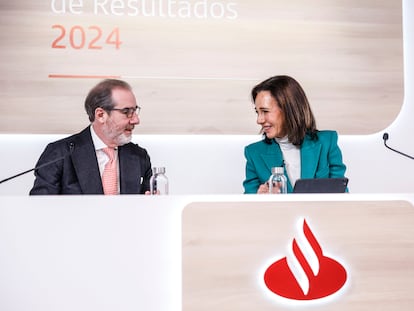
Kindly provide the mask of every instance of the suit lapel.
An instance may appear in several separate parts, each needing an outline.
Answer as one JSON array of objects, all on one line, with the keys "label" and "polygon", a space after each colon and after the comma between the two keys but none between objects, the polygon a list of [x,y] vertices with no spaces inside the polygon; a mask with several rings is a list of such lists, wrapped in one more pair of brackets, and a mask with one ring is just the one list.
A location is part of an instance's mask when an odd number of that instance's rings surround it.
[{"label": "suit lapel", "polygon": [[[140,162],[138,157],[136,153],[132,152],[130,143],[119,147],[118,152],[119,158],[120,180],[120,192],[123,194],[135,194],[140,193],[141,184],[140,177],[142,176],[141,171]],[[127,165],[127,163],[133,163],[136,165]]]},{"label": "suit lapel", "polygon": [[77,136],[74,139],[74,148],[72,154],[72,158],[73,164],[80,186],[82,190],[82,193],[87,194],[93,193],[96,194],[103,194],[102,182],[101,179],[95,151],[91,136],[89,127],[84,130]]},{"label": "suit lapel", "polygon": [[261,157],[269,171],[271,171],[271,168],[274,167],[283,166],[283,157],[282,153],[278,144],[274,142],[272,142],[272,144],[267,146],[267,148],[265,152],[260,154]]},{"label": "suit lapel", "polygon": [[321,146],[319,142],[310,140],[307,136],[304,141],[301,148],[301,178],[313,178],[316,172],[321,150]]}]

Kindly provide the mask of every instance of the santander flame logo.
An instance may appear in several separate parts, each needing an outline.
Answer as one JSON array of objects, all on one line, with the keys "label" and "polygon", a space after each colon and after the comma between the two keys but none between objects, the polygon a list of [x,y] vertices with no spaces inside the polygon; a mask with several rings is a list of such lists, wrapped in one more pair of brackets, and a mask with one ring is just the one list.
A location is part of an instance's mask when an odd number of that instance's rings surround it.
[{"label": "santander flame logo", "polygon": [[315,300],[329,296],[337,292],[345,285],[347,278],[347,273],[344,267],[334,259],[324,256],[322,249],[304,218],[300,222],[299,236],[293,240],[291,247],[287,256],[271,264],[266,270],[264,274],[264,281],[267,288],[272,292],[279,296],[290,299],[297,300]]}]

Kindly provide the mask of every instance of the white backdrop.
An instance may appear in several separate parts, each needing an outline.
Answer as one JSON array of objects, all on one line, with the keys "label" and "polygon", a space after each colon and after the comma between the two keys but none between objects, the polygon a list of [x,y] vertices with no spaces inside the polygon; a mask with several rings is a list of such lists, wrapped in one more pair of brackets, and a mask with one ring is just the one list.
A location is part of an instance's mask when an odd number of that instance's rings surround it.
[{"label": "white backdrop", "polygon": [[[412,137],[414,130],[414,18],[414,2],[407,0],[403,0],[404,67],[404,102],[400,113],[394,122],[387,128],[377,133],[369,135],[340,135],[339,141],[347,168],[347,175],[350,179],[350,192],[358,193],[414,192],[414,161],[404,157],[385,148],[382,137],[384,132],[388,132],[390,136],[388,143],[393,147],[414,156],[414,145]],[[243,147],[250,142],[260,138],[255,136],[233,135],[148,135],[140,136],[137,130],[136,141],[149,150],[154,165],[166,166],[168,175],[171,180],[171,194],[216,194],[241,193],[244,169]],[[37,159],[47,142],[62,136],[12,135],[2,134],[0,138],[2,149],[2,163],[0,169],[0,180],[34,166]],[[33,175],[29,174],[12,181],[0,185],[0,194],[27,194],[33,180]]]}]

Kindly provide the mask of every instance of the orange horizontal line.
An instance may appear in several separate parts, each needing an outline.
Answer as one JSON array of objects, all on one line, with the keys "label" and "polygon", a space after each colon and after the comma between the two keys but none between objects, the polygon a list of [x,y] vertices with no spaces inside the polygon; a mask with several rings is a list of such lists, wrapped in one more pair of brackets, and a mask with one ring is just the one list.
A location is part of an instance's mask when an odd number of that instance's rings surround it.
[{"label": "orange horizontal line", "polygon": [[94,79],[98,78],[102,79],[111,78],[115,79],[117,78],[121,78],[121,76],[117,75],[80,75],[62,74],[49,74],[48,77],[51,78],[63,78],[82,79]]}]

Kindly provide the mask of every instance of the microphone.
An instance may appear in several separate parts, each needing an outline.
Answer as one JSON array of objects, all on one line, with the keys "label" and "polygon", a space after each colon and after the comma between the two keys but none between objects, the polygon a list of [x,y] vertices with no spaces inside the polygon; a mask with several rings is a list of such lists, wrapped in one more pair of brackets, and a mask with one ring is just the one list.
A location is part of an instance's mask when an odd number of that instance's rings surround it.
[{"label": "microphone", "polygon": [[385,133],[383,134],[384,146],[387,148],[395,152],[411,159],[414,159],[414,157],[411,156],[402,152],[392,148],[387,145],[387,143],[386,143],[389,138],[389,134],[387,133]]},{"label": "microphone", "polygon": [[10,177],[4,179],[0,181],[0,185],[1,184],[8,181],[30,172],[47,166],[55,163],[64,159],[69,155],[71,154],[74,148],[74,144],[75,143],[71,142],[69,144],[70,153],[53,160],[42,164],[33,168],[19,173]]}]

